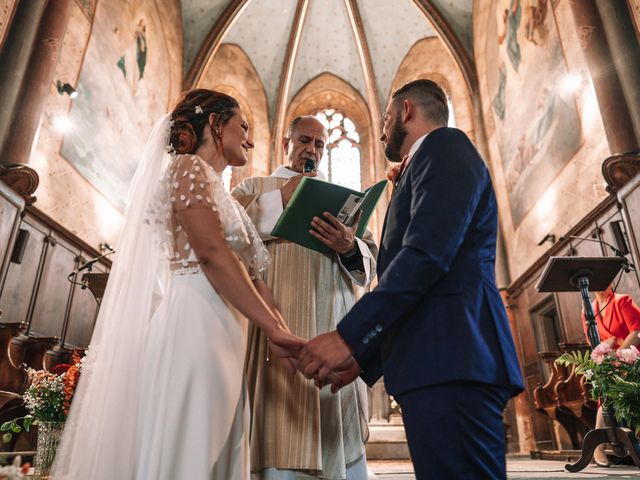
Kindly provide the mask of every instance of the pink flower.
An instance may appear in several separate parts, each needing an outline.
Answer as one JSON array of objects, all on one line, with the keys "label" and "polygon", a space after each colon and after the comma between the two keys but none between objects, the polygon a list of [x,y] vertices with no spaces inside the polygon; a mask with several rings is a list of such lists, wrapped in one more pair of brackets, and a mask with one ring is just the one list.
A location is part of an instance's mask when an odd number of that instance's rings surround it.
[{"label": "pink flower", "polygon": [[617,358],[623,362],[631,365],[635,363],[640,357],[640,351],[633,345],[628,348],[624,349],[619,349],[616,353]]},{"label": "pink flower", "polygon": [[604,341],[597,346],[591,353],[591,357],[597,364],[601,364],[606,356],[613,351],[612,344],[608,341]]}]

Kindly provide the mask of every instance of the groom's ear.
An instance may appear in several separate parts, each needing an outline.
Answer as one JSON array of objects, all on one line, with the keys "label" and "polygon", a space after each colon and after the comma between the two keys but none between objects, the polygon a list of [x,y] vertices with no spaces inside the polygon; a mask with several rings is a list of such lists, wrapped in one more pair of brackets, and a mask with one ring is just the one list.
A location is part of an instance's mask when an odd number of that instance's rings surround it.
[{"label": "groom's ear", "polygon": [[407,123],[409,121],[414,117],[415,113],[415,106],[410,100],[406,99],[403,102],[401,116],[403,123]]}]

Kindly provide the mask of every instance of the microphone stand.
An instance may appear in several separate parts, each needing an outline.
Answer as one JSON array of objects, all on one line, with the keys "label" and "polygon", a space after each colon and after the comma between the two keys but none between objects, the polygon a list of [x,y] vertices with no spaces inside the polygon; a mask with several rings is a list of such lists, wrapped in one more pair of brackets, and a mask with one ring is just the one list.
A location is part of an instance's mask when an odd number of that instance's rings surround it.
[{"label": "microphone stand", "polygon": [[632,271],[636,271],[635,265],[629,261],[624,253],[617,248],[610,244],[602,240],[585,237],[582,237],[567,235],[560,237],[560,240],[569,239],[588,241],[594,242],[607,247],[617,256],[625,259],[626,265],[624,269],[625,273],[629,273]]},{"label": "microphone stand", "polygon": [[75,285],[79,285],[83,291],[88,288],[88,281],[85,277],[81,282],[76,282],[77,274],[86,269],[88,273],[92,272],[94,264],[111,254],[115,253],[115,250],[111,249],[104,254],[87,261],[79,268],[75,269],[69,274],[67,278],[69,282]]}]

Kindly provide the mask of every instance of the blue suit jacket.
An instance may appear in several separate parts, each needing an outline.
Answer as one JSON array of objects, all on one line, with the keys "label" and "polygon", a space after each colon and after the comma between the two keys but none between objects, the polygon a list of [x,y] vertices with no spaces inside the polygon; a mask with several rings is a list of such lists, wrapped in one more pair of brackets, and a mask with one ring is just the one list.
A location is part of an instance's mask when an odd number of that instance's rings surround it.
[{"label": "blue suit jacket", "polygon": [[394,191],[386,216],[377,265],[379,282],[376,288],[361,299],[338,325],[338,331],[353,351],[354,356],[363,370],[362,377],[370,386],[384,374],[386,390],[394,396],[419,387],[459,381],[471,381],[511,388],[514,394],[522,390],[523,384],[509,323],[495,280],[495,261],[497,226],[497,206],[488,170],[480,156],[466,135],[457,129],[440,128],[429,134],[413,157]]}]

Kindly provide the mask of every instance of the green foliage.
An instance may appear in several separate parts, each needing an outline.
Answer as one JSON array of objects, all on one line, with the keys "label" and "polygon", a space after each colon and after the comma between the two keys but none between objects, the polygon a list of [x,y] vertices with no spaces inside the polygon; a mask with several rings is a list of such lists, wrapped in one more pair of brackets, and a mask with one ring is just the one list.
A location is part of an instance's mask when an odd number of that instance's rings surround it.
[{"label": "green foliage", "polygon": [[592,388],[592,395],[602,401],[603,406],[612,406],[617,420],[640,434],[640,355],[636,348],[613,350],[609,344],[603,342],[592,352],[581,352],[577,351],[565,353],[556,359],[556,364],[566,366],[574,366],[577,373],[583,375]]},{"label": "green foliage", "polygon": [[[14,433],[17,434],[23,431],[29,432],[30,428],[34,423],[34,417],[30,415],[25,416],[16,418],[10,421],[4,422],[0,427],[0,432],[5,432],[2,438],[3,443],[7,443],[11,441]],[[22,420],[22,426],[18,423]]]},{"label": "green foliage", "polygon": [[567,352],[558,357],[555,361],[556,364],[567,366],[576,366],[576,373],[584,375],[586,371],[594,369],[596,364],[590,357],[590,351],[581,352],[579,351],[575,351],[571,352]]}]

